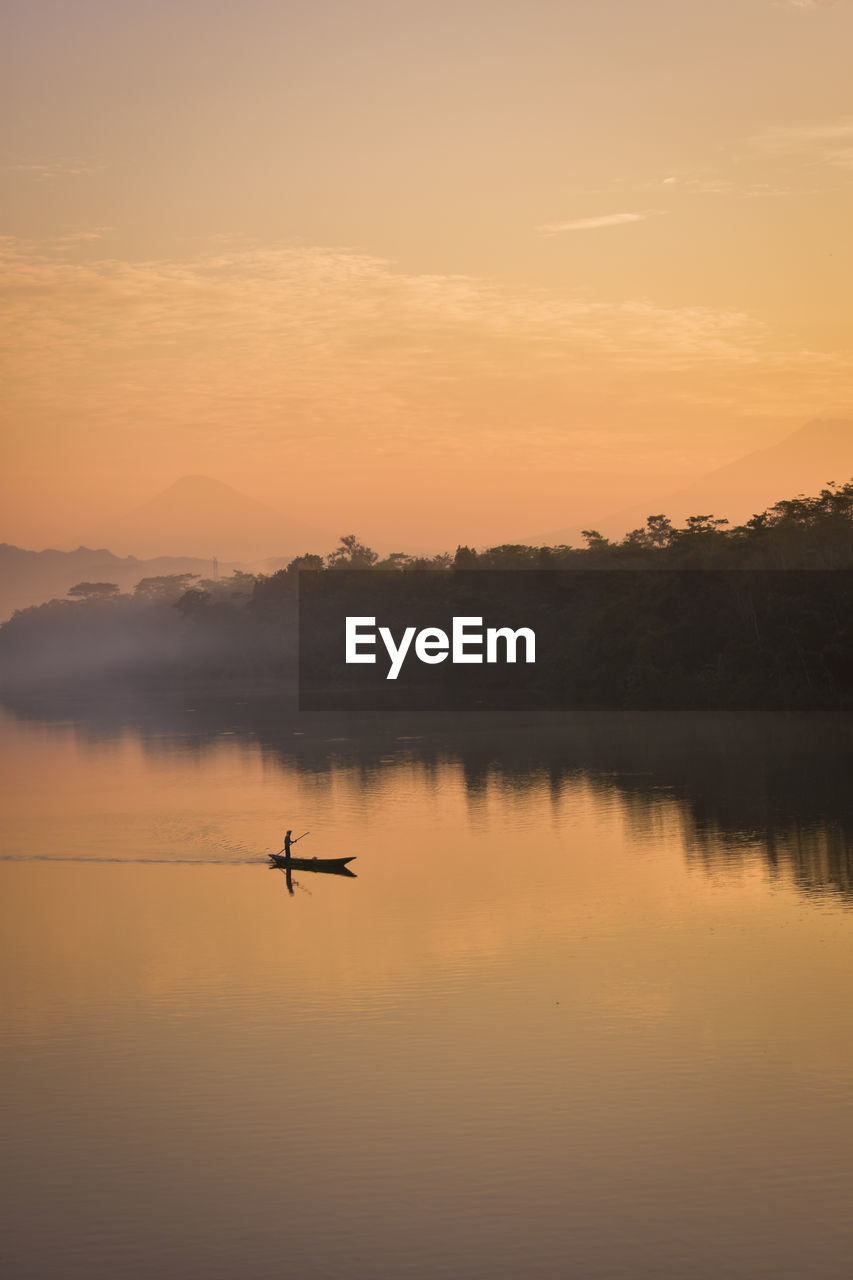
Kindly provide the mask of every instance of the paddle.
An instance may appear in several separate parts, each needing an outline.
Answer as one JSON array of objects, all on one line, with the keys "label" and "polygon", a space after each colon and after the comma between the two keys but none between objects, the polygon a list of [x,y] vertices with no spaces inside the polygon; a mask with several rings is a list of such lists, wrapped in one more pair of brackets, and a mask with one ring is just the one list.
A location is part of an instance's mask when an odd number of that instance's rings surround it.
[{"label": "paddle", "polygon": [[[294,839],[290,841],[291,846],[296,843],[303,838],[311,833],[309,831],[304,833],[298,838]],[[286,845],[284,848],[273,855],[268,856],[279,856],[285,852]]]}]

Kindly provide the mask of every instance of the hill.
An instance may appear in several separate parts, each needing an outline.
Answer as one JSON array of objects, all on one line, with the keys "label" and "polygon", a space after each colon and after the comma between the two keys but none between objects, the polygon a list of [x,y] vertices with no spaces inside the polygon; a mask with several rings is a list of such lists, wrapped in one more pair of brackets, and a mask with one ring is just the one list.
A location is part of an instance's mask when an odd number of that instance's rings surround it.
[{"label": "hill", "polygon": [[[853,421],[832,419],[811,421],[775,445],[752,452],[704,475],[677,491],[651,497],[630,507],[607,513],[583,526],[597,529],[607,537],[616,538],[643,524],[648,515],[664,513],[678,524],[694,513],[728,518],[732,524],[742,523],[756,513],[766,509],[786,494],[817,492],[831,480],[843,485],[853,477]],[[583,544],[580,525],[559,528],[521,540],[538,545]]]},{"label": "hill", "polygon": [[147,557],[178,554],[211,560],[214,556],[230,560],[255,561],[270,557],[288,558],[329,541],[329,536],[291,521],[274,509],[249,497],[226,483],[199,474],[182,478],[136,508],[97,530],[96,542],[112,547],[119,554]]},{"label": "hill", "polygon": [[[11,616],[15,610],[44,603],[51,599],[64,597],[71,586],[82,581],[106,581],[118,584],[123,591],[129,590],[143,577],[180,573],[195,573],[208,578],[212,571],[212,560],[188,557],[162,557],[143,561],[133,556],[119,557],[107,550],[82,547],[70,552],[55,550],[32,551],[3,543],[0,547],[0,621]],[[224,575],[241,566],[230,564],[221,566]]]}]

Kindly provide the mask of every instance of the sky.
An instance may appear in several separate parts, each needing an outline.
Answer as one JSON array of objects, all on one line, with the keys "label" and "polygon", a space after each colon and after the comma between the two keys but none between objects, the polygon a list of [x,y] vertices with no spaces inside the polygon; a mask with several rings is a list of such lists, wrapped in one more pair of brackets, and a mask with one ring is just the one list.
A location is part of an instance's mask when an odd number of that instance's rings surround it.
[{"label": "sky", "polygon": [[313,526],[352,529],[381,546],[498,541],[510,531],[570,525],[670,488],[791,432],[813,417],[852,417],[853,185],[853,0],[239,0],[5,0],[0,68],[3,294],[2,540],[26,546],[79,545],[86,533],[190,472],[211,475]]}]

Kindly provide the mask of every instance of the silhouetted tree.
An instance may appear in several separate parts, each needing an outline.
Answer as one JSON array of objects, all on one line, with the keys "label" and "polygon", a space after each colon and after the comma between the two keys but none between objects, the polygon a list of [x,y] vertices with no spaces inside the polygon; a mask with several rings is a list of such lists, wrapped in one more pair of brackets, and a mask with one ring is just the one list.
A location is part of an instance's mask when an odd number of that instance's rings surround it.
[{"label": "silhouetted tree", "polygon": [[647,547],[662,548],[667,546],[671,543],[675,530],[671,521],[665,514],[649,515],[644,527],[632,531],[627,535],[626,542]]},{"label": "silhouetted tree", "polygon": [[315,554],[305,554],[296,557],[288,564],[285,571],[287,574],[294,575],[303,570],[313,570],[315,571],[324,569],[324,560],[323,556]]},{"label": "silhouetted tree", "polygon": [[385,558],[378,561],[375,567],[379,569],[383,569],[401,570],[410,567],[412,563],[412,558],[406,553],[398,551],[391,553]]},{"label": "silhouetted tree", "polygon": [[713,534],[730,523],[726,518],[716,518],[711,515],[693,515],[686,518],[684,532],[690,535]]},{"label": "silhouetted tree", "polygon": [[134,590],[134,598],[149,603],[173,603],[187,591],[191,582],[200,575],[190,573],[184,573],[149,577],[141,579],[137,584]]},{"label": "silhouetted tree", "polygon": [[113,599],[121,593],[118,584],[105,582],[81,582],[69,588],[67,595],[72,598],[84,601],[101,602]]},{"label": "silhouetted tree", "polygon": [[327,558],[327,564],[329,568],[336,569],[344,568],[351,569],[368,569],[375,565],[379,558],[377,553],[365,545],[359,542],[355,533],[341,537],[340,544]]},{"label": "silhouetted tree", "polygon": [[174,607],[187,617],[198,618],[207,611],[211,601],[211,592],[196,588],[192,588],[187,591],[174,603]]}]

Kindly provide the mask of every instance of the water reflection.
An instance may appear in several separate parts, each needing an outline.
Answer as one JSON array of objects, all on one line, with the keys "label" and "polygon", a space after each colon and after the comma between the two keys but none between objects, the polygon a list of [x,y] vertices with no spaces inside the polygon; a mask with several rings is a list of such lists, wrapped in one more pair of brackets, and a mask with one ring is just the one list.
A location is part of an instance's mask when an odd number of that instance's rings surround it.
[{"label": "water reflection", "polygon": [[344,770],[365,797],[386,794],[395,768],[412,769],[440,803],[442,773],[452,767],[459,770],[473,821],[493,793],[520,804],[547,796],[555,806],[581,784],[606,804],[618,799],[633,838],[647,841],[676,815],[689,866],[713,878],[736,875],[759,859],[770,877],[787,879],[807,894],[828,893],[853,901],[853,718],[842,714],[661,713],[505,714],[361,716],[299,715],[290,703],[278,698],[204,697],[188,695],[79,702],[7,701],[6,712],[24,724],[64,724],[82,746],[96,748],[132,740],[147,757],[160,760],[196,758],[200,763],[221,751],[261,755],[265,768],[314,779],[320,791]]},{"label": "water reflection", "polygon": [[[497,717],[337,720],[225,701],[78,708],[22,707],[0,724],[6,828],[0,870],[0,1088],[4,1113],[3,1244],[9,1275],[77,1280],[299,1276],[309,1280],[483,1280],[689,1277],[846,1277],[853,1234],[846,1208],[853,1123],[853,1027],[844,1015],[853,950],[850,903],[849,725],[841,719],[804,717]],[[311,830],[311,853],[357,858],[358,877],[275,866],[285,881],[264,874],[285,827]],[[270,1213],[270,1187],[288,1214]]]},{"label": "water reflection", "polygon": [[273,853],[269,857],[271,870],[278,870],[285,874],[288,893],[293,897],[295,882],[292,877],[293,870],[304,871],[313,874],[333,875],[353,879],[358,877],[345,865],[355,858],[322,859],[316,858],[284,857]]}]

